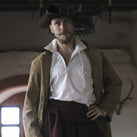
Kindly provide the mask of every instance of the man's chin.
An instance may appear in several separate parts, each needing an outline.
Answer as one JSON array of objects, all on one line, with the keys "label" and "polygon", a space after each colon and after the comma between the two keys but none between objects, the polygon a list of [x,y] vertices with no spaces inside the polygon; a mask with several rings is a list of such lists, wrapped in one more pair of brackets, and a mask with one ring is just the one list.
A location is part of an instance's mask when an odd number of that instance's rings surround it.
[{"label": "man's chin", "polygon": [[68,40],[61,39],[58,41],[62,44],[67,44],[71,41],[67,39]]},{"label": "man's chin", "polygon": [[65,36],[60,37],[62,38],[56,38],[58,39],[60,43],[64,44],[68,44],[72,39],[73,35],[68,37],[64,35]]}]

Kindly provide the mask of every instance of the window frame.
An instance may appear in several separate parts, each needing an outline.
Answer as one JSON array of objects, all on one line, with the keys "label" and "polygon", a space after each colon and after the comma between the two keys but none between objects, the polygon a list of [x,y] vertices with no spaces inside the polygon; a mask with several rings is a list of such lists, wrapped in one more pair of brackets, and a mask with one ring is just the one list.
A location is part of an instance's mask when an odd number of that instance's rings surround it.
[{"label": "window frame", "polygon": [[[19,106],[0,106],[0,136],[2,136],[2,127],[19,127],[19,137],[21,137],[21,107]],[[2,114],[1,116],[2,111],[1,113],[2,108],[10,108],[14,107],[12,108],[16,107],[19,108],[19,124],[2,124]]]}]

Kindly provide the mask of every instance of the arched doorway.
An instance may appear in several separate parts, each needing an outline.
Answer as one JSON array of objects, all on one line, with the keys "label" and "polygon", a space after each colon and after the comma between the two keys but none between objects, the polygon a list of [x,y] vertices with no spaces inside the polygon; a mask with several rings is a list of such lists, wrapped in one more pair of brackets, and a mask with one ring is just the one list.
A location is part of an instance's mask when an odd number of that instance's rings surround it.
[{"label": "arched doorway", "polygon": [[[0,133],[2,137],[2,133],[3,134],[8,134],[7,130],[9,130],[9,132],[10,136],[12,133],[10,133],[12,131],[13,132],[14,130],[13,129],[11,130],[11,127],[14,127],[14,129],[19,129],[14,132],[18,132],[19,133],[15,133],[17,137],[24,137],[24,135],[22,123],[22,111],[24,102],[26,87],[27,89],[28,76],[30,75],[26,74],[22,74],[24,75],[19,75],[11,77],[1,80],[0,81],[0,113],[1,118],[0,123]],[[17,123],[11,123],[5,122],[5,123],[1,120],[5,118],[1,116],[3,115],[1,114],[5,115],[4,114],[5,109],[7,112],[6,116],[12,119],[14,114],[15,115],[17,114],[12,111],[16,108],[17,113],[18,111],[16,118],[19,117],[19,122]],[[4,127],[6,131],[6,133],[4,131]],[[12,112],[13,114],[12,116]]]}]

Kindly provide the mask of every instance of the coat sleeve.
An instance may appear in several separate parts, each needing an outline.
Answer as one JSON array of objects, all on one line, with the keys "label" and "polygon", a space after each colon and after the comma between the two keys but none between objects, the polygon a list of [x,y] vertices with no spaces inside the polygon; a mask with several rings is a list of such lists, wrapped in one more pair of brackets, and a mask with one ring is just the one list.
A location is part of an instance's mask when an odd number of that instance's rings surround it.
[{"label": "coat sleeve", "polygon": [[40,87],[40,62],[38,61],[33,61],[31,65],[30,74],[28,83],[28,87],[26,93],[24,104],[23,113],[23,123],[25,135],[25,137],[42,137],[41,133],[40,132],[40,128],[38,122],[38,107]]},{"label": "coat sleeve", "polygon": [[107,115],[107,117],[106,117],[108,121],[111,121],[112,117],[113,114],[115,110],[120,99],[121,91],[122,82],[121,80],[112,67],[104,54],[103,52],[102,54],[102,58],[103,74],[103,79],[102,84],[103,82],[103,88],[104,92],[101,100],[100,107],[106,111]]}]

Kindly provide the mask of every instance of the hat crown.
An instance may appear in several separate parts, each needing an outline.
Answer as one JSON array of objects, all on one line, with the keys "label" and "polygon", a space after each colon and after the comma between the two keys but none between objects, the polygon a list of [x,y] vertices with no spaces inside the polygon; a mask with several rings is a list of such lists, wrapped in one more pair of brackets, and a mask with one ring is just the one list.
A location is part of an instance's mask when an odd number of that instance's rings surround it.
[{"label": "hat crown", "polygon": [[59,6],[52,5],[48,6],[47,10],[48,12],[57,14],[61,17],[62,16],[66,16],[70,15],[70,12],[69,8],[68,8],[64,6]]},{"label": "hat crown", "polygon": [[59,8],[58,7],[53,5],[49,5],[47,8],[48,13],[49,12],[58,14],[59,12]]},{"label": "hat crown", "polygon": [[46,10],[46,14],[45,12],[41,17],[39,22],[41,27],[44,28],[48,28],[49,25],[52,19],[64,17],[68,17],[72,19],[72,12],[69,11],[72,11],[68,8],[64,6],[61,6],[49,5]]}]

